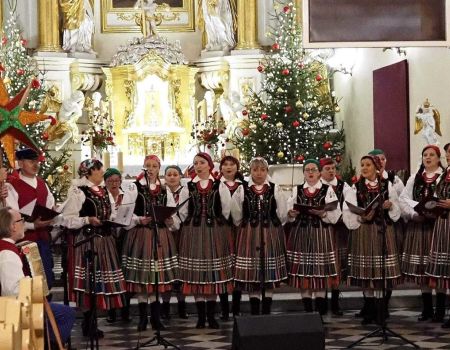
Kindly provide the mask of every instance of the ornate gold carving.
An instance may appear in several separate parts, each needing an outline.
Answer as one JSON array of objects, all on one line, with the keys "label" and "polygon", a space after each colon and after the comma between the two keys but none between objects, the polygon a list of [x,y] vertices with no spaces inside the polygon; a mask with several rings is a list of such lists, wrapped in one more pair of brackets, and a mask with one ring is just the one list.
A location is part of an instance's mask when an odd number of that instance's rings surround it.
[{"label": "ornate gold carving", "polygon": [[[101,14],[102,32],[111,33],[121,33],[140,32],[140,27],[135,23],[136,18],[141,16],[140,9],[130,8],[117,8],[113,6],[113,0],[101,0]],[[159,32],[190,32],[195,30],[194,5],[192,0],[183,0],[183,4],[182,7],[171,7],[165,3],[158,5],[156,12],[156,14],[161,21],[161,25],[157,28]],[[127,24],[125,26],[123,22]]]}]

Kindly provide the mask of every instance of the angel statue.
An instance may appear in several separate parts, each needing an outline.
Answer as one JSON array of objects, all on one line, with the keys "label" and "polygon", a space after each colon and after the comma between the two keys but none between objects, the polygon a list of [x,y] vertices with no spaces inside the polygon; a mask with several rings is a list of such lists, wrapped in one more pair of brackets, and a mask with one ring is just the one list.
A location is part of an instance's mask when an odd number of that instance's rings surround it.
[{"label": "angel statue", "polygon": [[415,115],[415,129],[414,134],[418,134],[422,129],[422,134],[427,144],[438,144],[437,135],[442,136],[440,128],[440,115],[438,110],[431,105],[427,98],[424,103],[420,106],[418,108]]},{"label": "angel statue", "polygon": [[77,124],[78,119],[80,118],[83,112],[82,110],[85,98],[83,92],[77,90],[72,93],[70,97],[62,102],[61,108],[58,114],[58,119],[55,125],[50,125],[45,131],[48,135],[48,141],[55,143],[55,150],[58,151],[70,140],[74,143],[80,142],[80,136]]},{"label": "angel statue", "polygon": [[206,35],[207,42],[205,48],[208,51],[227,51],[234,47],[236,43],[235,39],[236,21],[236,8],[233,0],[199,0],[199,27],[201,27]]},{"label": "angel statue", "polygon": [[63,26],[64,30],[63,37],[63,49],[69,52],[78,52],[95,53],[92,48],[92,39],[95,27],[94,26],[93,0],[60,0],[60,5],[63,16]]},{"label": "angel statue", "polygon": [[158,6],[153,0],[137,0],[134,6],[135,9],[141,9],[141,13],[136,17],[136,24],[140,26],[143,34],[144,38],[157,35],[157,31],[156,29],[157,25],[161,24],[162,20],[162,16],[155,13]]}]

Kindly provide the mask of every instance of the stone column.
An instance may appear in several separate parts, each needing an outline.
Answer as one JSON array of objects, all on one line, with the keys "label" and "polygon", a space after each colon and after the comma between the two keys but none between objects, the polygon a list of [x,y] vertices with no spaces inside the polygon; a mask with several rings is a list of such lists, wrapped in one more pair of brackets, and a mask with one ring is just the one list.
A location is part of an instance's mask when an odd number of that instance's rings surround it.
[{"label": "stone column", "polygon": [[38,51],[45,52],[61,52],[62,50],[60,43],[59,35],[59,9],[58,0],[39,0],[39,44]]},{"label": "stone column", "polygon": [[303,9],[302,4],[302,0],[295,0],[296,14],[297,19],[298,23],[302,24],[303,13],[302,12]]},{"label": "stone column", "polygon": [[257,0],[237,0],[237,19],[238,41],[237,45],[235,49],[238,50],[259,49],[260,45],[257,40]]}]

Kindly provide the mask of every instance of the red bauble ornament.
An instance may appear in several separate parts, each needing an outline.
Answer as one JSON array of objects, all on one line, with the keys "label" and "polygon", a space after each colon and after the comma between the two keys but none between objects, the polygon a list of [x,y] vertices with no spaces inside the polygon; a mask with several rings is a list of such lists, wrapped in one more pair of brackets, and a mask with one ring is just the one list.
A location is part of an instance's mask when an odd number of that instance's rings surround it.
[{"label": "red bauble ornament", "polygon": [[3,36],[1,41],[4,46],[8,41],[8,39],[4,36]]},{"label": "red bauble ornament", "polygon": [[323,79],[321,75],[319,74],[317,74],[315,79],[317,80],[315,81],[319,81],[318,82],[322,80]]},{"label": "red bauble ornament", "polygon": [[295,120],[292,124],[292,126],[296,128],[300,126],[300,122],[297,120]]},{"label": "red bauble ornament", "polygon": [[262,120],[266,120],[268,117],[268,115],[264,113],[262,115],[261,113],[261,118]]},{"label": "red bauble ornament", "polygon": [[264,71],[265,67],[263,65],[259,65],[257,68],[257,70],[261,73]]},{"label": "red bauble ornament", "polygon": [[358,178],[355,174],[351,179],[351,182],[354,184],[358,182]]},{"label": "red bauble ornament", "polygon": [[280,45],[278,43],[274,43],[272,46],[272,50],[275,51],[279,50],[280,49]]},{"label": "red bauble ornament", "polygon": [[248,111],[247,110],[243,110],[242,113],[243,116],[247,116],[248,115]]},{"label": "red bauble ornament", "polygon": [[335,159],[337,163],[340,163],[342,160],[342,158],[340,154],[336,155]]},{"label": "red bauble ornament", "polygon": [[46,160],[46,159],[43,153],[40,153],[38,157],[38,161],[41,162],[45,162]]},{"label": "red bauble ornament", "polygon": [[287,69],[283,69],[281,72],[282,75],[286,76],[290,74],[290,73],[289,69],[285,68]]},{"label": "red bauble ornament", "polygon": [[48,119],[50,119],[50,124],[52,125],[56,125],[57,121],[56,118],[55,118],[52,116],[48,116]]},{"label": "red bauble ornament", "polygon": [[27,44],[27,40],[22,38],[20,41],[22,45],[22,46],[26,46]]},{"label": "red bauble ornament", "polygon": [[63,166],[64,171],[66,171],[70,168],[69,167],[67,164]]},{"label": "red bauble ornament", "polygon": [[290,6],[286,6],[283,8],[283,12],[287,14],[288,14],[292,11],[291,10]]},{"label": "red bauble ornament", "polygon": [[297,161],[302,162],[306,159],[305,158],[303,155],[298,155],[296,158]]},{"label": "red bauble ornament", "polygon": [[37,89],[40,88],[41,84],[40,86],[40,83],[38,79],[33,79],[31,83],[31,85],[33,89]]},{"label": "red bauble ornament", "polygon": [[46,141],[48,140],[49,136],[47,132],[44,132],[42,135],[42,139]]},{"label": "red bauble ornament", "polygon": [[327,141],[323,144],[323,148],[326,150],[329,150],[332,146],[332,142],[328,141]]},{"label": "red bauble ornament", "polygon": [[17,69],[16,73],[21,76],[22,75],[25,73],[24,69]]},{"label": "red bauble ornament", "polygon": [[0,63],[0,72],[4,72],[5,70],[4,66]]},{"label": "red bauble ornament", "polygon": [[288,105],[284,107],[285,112],[287,113],[291,113],[293,110],[293,108],[289,105]]},{"label": "red bauble ornament", "polygon": [[244,128],[242,131],[242,133],[244,136],[248,136],[250,132],[250,129],[248,128]]}]

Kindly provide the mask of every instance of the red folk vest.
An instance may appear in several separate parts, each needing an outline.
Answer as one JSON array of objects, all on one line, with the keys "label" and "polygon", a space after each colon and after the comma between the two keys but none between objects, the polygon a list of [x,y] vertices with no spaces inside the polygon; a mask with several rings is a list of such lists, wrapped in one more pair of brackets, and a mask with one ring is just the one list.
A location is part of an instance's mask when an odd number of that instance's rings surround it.
[{"label": "red folk vest", "polygon": [[[17,254],[23,263],[23,261],[24,256],[23,255],[19,250],[16,245],[10,242],[0,239],[0,252],[4,250],[8,250],[13,252]],[[24,275],[29,275],[29,272],[25,270],[25,265],[22,264],[22,269],[24,273]],[[1,295],[1,284],[0,286],[0,297]],[[0,266],[0,268],[6,268],[1,266]]]}]

